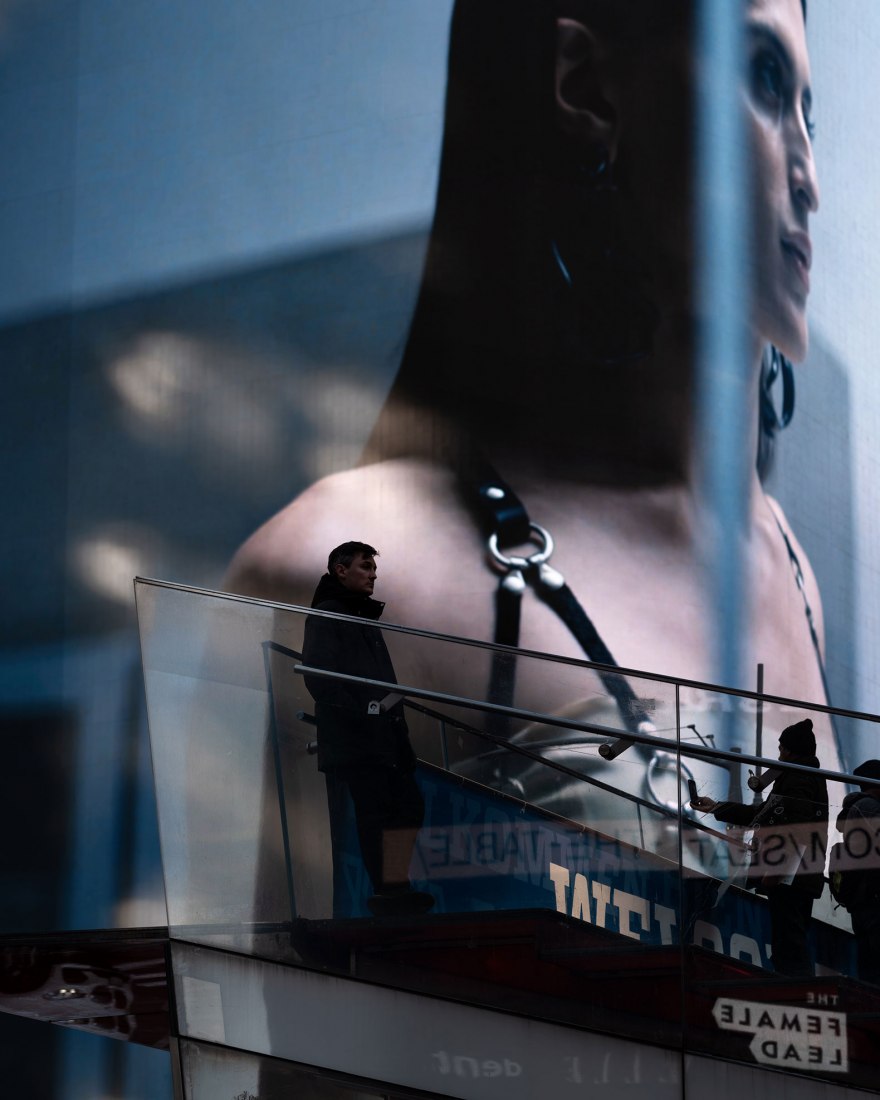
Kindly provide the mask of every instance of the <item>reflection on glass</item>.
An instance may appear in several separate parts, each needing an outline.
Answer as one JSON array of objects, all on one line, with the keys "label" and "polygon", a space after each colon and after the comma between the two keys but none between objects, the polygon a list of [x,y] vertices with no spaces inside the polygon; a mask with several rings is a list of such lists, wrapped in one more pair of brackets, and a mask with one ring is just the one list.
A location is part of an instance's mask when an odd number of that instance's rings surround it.
[{"label": "reflection on glass", "polygon": [[772,963],[775,973],[806,978],[814,973],[808,938],[813,904],[823,893],[828,824],[828,794],[825,779],[806,770],[821,767],[816,755],[816,741],[811,718],[806,718],[785,728],[779,735],[779,761],[800,766],[798,770],[781,768],[768,770],[764,778],[772,782],[765,799],[749,805],[737,800],[717,801],[707,796],[697,797],[692,803],[696,809],[712,813],[717,820],[753,831],[754,858],[750,869],[749,886],[768,897],[771,919]]},{"label": "reflection on glass", "polygon": [[[843,801],[844,787],[822,775],[813,719],[762,700],[743,699],[705,688],[700,721],[641,735],[612,723],[617,704],[594,695],[599,722],[567,717],[563,705],[541,713],[445,694],[418,683],[399,683],[419,760],[414,776],[426,810],[408,872],[413,887],[433,899],[432,913],[375,917],[353,807],[317,768],[314,701],[305,681],[322,670],[303,665],[305,624],[331,615],[146,582],[137,587],[170,925],[176,937],[422,993],[498,1008],[656,1043],[681,1043],[747,1060],[754,1034],[724,1022],[740,1003],[803,1007],[806,998],[853,998],[867,1013],[880,992],[844,976],[856,976],[856,945],[843,910],[833,913],[825,883],[829,817]],[[396,668],[447,666],[490,673],[496,648],[372,623],[363,629],[381,631]],[[588,670],[577,662],[518,652],[517,683],[541,678],[543,692],[564,697]],[[633,675],[627,681],[652,713],[673,712],[683,686]],[[723,714],[733,715],[740,742],[736,752],[715,750],[711,732]],[[847,1061],[814,1072],[859,1074],[872,1058],[851,1052]],[[846,1026],[864,1044],[874,1027],[861,1016]],[[360,688],[383,698],[393,685],[378,681]],[[770,738],[777,743],[779,775],[767,763]],[[611,745],[624,749],[611,760],[599,753]]]},{"label": "reflection on glass", "polygon": [[387,1094],[377,1090],[366,1090],[337,1082],[327,1075],[275,1059],[239,1051],[228,1050],[192,1041],[183,1041],[181,1045],[181,1059],[186,1100],[289,1100],[292,1096],[299,1100],[382,1100]]},{"label": "reflection on glass", "polygon": [[[259,530],[236,555],[225,583],[233,591],[308,605],[328,547],[353,534],[368,538],[383,553],[382,593],[390,620],[418,627],[712,682],[717,633],[733,626],[715,621],[701,566],[718,509],[699,492],[695,347],[701,304],[695,258],[693,135],[699,71],[693,2],[564,5],[496,4],[457,0],[452,21],[444,140],[434,223],[421,290],[399,372],[360,466],[316,484]],[[823,702],[821,599],[810,565],[780,507],[762,488],[774,437],[790,412],[794,362],[806,356],[811,257],[809,226],[820,200],[811,140],[813,98],[804,6],[797,0],[743,3],[745,63],[731,106],[742,104],[747,144],[753,262],[751,301],[734,303],[750,336],[748,362],[732,366],[748,380],[748,417],[728,476],[747,487],[748,513],[744,531],[751,599],[742,616],[743,668],[763,667],[767,692]],[[512,684],[499,667],[465,667],[453,661],[418,669],[421,684],[618,728],[650,721],[658,728],[693,727],[726,748],[725,726],[684,691],[677,715],[671,698],[620,700],[600,673],[571,677],[565,692],[524,666]],[[628,790],[668,804],[649,752],[627,761]],[[558,752],[578,755],[581,768],[601,778],[603,768],[562,732]],[[816,721],[825,762],[838,761],[833,729]],[[771,402],[773,378],[785,396],[779,413]],[[414,681],[416,670],[403,657],[397,674]]]}]

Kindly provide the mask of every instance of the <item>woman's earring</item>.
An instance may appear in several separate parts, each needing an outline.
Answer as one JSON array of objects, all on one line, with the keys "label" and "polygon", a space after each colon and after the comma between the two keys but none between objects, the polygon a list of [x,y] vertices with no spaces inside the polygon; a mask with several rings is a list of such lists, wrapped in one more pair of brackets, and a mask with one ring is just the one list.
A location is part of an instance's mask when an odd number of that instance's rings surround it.
[{"label": "woman's earring", "polygon": [[[759,387],[759,422],[757,466],[759,476],[763,481],[769,474],[773,465],[775,438],[777,432],[787,427],[793,418],[795,406],[795,379],[792,363],[774,346],[770,346],[762,360]],[[773,399],[773,388],[777,378],[781,379],[782,395],[779,410]]]},{"label": "woman's earring", "polygon": [[590,156],[575,164],[563,163],[558,180],[559,200],[549,214],[552,220],[551,249],[556,269],[561,279],[570,352],[578,359],[613,365],[639,360],[650,354],[660,318],[658,309],[642,290],[647,279],[636,257],[626,249],[622,223],[621,200],[607,149],[597,145]]},{"label": "woman's earring", "polygon": [[[788,426],[793,418],[795,406],[795,383],[793,364],[772,344],[762,361],[760,388],[761,427],[771,436]],[[777,378],[781,378],[782,392],[781,406],[778,411],[773,399],[772,390]]]}]

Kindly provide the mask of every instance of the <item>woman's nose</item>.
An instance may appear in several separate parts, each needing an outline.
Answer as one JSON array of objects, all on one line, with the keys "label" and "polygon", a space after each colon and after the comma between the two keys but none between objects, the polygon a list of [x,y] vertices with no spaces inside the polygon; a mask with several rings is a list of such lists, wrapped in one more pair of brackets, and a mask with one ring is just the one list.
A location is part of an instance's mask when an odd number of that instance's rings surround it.
[{"label": "woman's nose", "polygon": [[816,166],[809,137],[803,133],[796,149],[792,152],[790,168],[790,184],[795,203],[812,214],[819,209],[820,194]]}]

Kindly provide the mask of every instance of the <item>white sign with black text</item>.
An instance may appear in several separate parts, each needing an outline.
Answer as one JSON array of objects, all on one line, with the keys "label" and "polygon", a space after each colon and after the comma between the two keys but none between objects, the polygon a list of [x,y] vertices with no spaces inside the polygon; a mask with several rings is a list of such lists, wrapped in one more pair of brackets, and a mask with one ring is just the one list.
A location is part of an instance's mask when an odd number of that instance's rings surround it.
[{"label": "white sign with black text", "polygon": [[749,1048],[757,1063],[795,1069],[846,1073],[848,1068],[847,1026],[845,1013],[818,1009],[811,1007],[782,1006],[720,997],[713,1007],[713,1016],[719,1029],[754,1034]]}]

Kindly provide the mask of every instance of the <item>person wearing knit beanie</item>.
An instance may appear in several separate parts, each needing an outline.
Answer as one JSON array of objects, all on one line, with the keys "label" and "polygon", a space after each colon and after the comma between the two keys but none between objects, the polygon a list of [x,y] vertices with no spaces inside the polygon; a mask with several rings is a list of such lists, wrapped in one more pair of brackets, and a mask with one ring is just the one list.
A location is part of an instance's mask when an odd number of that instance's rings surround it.
[{"label": "person wearing knit beanie", "polygon": [[863,763],[854,769],[853,774],[867,781],[861,784],[862,789],[867,789],[873,787],[880,787],[880,760],[872,759]]},{"label": "person wearing knit beanie", "polygon": [[795,757],[806,759],[813,759],[816,755],[816,740],[811,719],[807,718],[785,728],[781,733],[779,739],[780,748],[784,748]]},{"label": "person wearing knit beanie", "polygon": [[792,874],[777,877],[772,874],[774,863],[757,861],[764,873],[756,876],[754,888],[767,896],[770,911],[772,962],[775,972],[791,977],[813,977],[813,965],[810,948],[810,923],[814,901],[821,896],[824,886],[824,869],[804,862],[804,854],[827,851],[828,799],[826,780],[810,770],[820,766],[816,753],[816,740],[811,719],[807,718],[784,728],[779,735],[779,761],[797,767],[780,769],[774,780],[769,797],[759,806],[730,801],[718,802],[706,795],[692,799],[691,806],[699,811],[713,813],[717,820],[747,828],[758,826],[763,846],[775,862],[780,838],[800,837],[804,852]]}]

